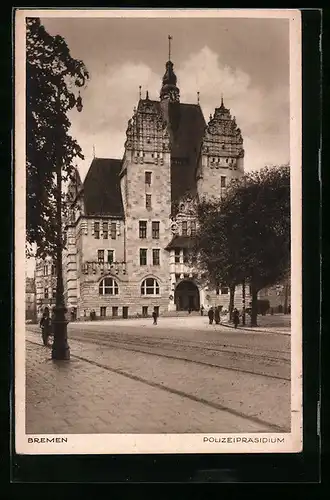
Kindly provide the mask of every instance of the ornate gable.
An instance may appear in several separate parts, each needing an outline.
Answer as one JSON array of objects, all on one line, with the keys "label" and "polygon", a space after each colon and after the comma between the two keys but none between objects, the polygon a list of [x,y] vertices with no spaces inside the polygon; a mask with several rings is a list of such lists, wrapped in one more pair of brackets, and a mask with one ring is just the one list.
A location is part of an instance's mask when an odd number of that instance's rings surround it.
[{"label": "ornate gable", "polygon": [[202,148],[202,153],[208,156],[231,158],[244,157],[243,140],[240,128],[238,128],[235,118],[230,115],[230,110],[225,107],[222,100],[220,107],[215,109],[215,114],[210,116],[210,120],[205,130]]}]

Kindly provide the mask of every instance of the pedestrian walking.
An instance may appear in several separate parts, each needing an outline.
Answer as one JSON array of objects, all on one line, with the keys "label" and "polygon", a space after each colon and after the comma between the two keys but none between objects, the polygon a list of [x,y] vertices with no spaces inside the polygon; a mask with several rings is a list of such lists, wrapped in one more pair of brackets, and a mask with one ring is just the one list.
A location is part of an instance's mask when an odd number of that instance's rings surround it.
[{"label": "pedestrian walking", "polygon": [[214,314],[214,312],[213,307],[211,307],[208,312],[209,322],[209,324],[213,324]]},{"label": "pedestrian walking", "polygon": [[204,313],[204,309],[203,304],[200,309],[200,314],[202,317]]},{"label": "pedestrian walking", "polygon": [[156,325],[157,325],[157,312],[154,310],[152,314],[153,320],[153,324]]},{"label": "pedestrian walking", "polygon": [[44,346],[48,346],[48,341],[50,334],[51,324],[51,320],[48,307],[45,307],[42,317],[40,321],[40,327],[42,331],[42,338]]},{"label": "pedestrian walking", "polygon": [[214,317],[215,323],[218,324],[220,323],[220,310],[219,306],[215,308]]},{"label": "pedestrian walking", "polygon": [[239,313],[236,307],[233,312],[233,320],[234,326],[236,329],[239,323]]}]

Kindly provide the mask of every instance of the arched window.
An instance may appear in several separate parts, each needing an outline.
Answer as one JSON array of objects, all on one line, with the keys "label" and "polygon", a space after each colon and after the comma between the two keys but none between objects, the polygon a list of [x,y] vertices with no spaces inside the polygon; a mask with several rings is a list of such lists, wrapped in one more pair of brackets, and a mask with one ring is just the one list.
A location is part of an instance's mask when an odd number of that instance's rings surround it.
[{"label": "arched window", "polygon": [[99,284],[99,294],[102,295],[108,294],[111,295],[117,295],[118,293],[118,286],[117,282],[113,279],[109,277],[107,277],[102,280]]},{"label": "arched window", "polygon": [[159,285],[157,281],[153,278],[147,278],[142,282],[141,287],[141,295],[159,295]]}]

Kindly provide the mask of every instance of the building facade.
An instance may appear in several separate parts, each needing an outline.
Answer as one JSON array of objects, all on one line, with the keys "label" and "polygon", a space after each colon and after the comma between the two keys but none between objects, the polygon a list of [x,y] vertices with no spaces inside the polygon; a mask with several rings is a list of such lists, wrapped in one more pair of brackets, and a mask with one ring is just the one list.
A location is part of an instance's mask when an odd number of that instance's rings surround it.
[{"label": "building facade", "polygon": [[29,277],[26,276],[25,281],[25,319],[28,320],[35,322],[37,317],[36,304],[36,297],[35,278]]},{"label": "building facade", "polygon": [[[78,320],[89,316],[92,310],[100,317],[149,316],[155,308],[161,315],[175,311],[205,308],[221,304],[225,310],[229,303],[229,290],[225,286],[212,290],[206,286],[199,271],[188,263],[188,250],[196,230],[195,203],[200,199],[220,198],[230,180],[244,174],[244,151],[241,131],[222,100],[206,123],[200,104],[181,103],[172,61],[168,60],[162,82],[159,100],[151,100],[147,92],[145,98],[140,98],[127,126],[124,155],[122,159],[94,158],[83,183],[77,170],[68,188],[68,218],[66,228],[66,248],[64,258],[66,302],[69,310]],[[45,305],[53,300],[54,286],[51,262],[45,275],[45,262],[38,262],[37,267],[38,285],[37,294],[38,304]],[[241,289],[237,287],[235,299],[237,307],[241,306]]]}]

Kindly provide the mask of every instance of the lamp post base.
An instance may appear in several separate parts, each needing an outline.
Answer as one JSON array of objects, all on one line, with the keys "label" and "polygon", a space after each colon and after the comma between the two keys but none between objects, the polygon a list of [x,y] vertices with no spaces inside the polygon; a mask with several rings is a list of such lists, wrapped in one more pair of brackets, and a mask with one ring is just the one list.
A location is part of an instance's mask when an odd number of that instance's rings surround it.
[{"label": "lamp post base", "polygon": [[70,360],[70,349],[67,340],[67,326],[68,322],[65,317],[65,313],[66,309],[60,308],[56,308],[54,312],[55,312],[55,317],[53,321],[53,327],[54,339],[52,347],[52,360]]}]

